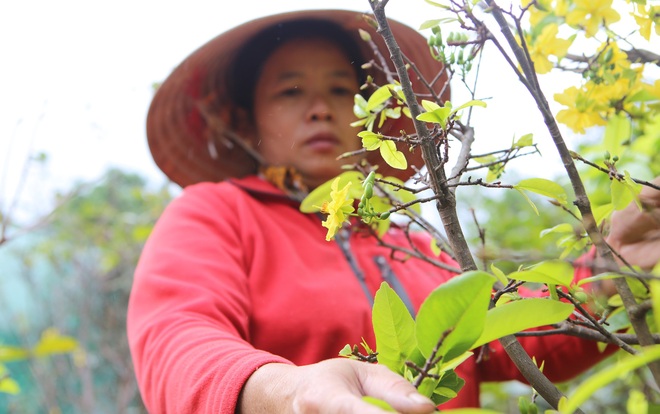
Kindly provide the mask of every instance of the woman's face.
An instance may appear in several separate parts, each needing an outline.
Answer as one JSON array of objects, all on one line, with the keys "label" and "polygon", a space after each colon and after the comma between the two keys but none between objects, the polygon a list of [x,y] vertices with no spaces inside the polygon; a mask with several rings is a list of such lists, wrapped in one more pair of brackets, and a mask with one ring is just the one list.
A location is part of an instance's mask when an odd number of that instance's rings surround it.
[{"label": "woman's face", "polygon": [[341,165],[348,161],[336,159],[343,153],[360,149],[360,142],[357,136],[359,129],[351,127],[350,123],[356,120],[352,110],[354,97],[359,88],[356,72],[341,49],[329,40],[321,39],[298,39],[287,42],[279,48],[265,61],[255,89],[254,104],[254,117],[256,126],[255,147],[269,165],[294,167],[302,176],[305,183],[312,189],[342,172]]}]

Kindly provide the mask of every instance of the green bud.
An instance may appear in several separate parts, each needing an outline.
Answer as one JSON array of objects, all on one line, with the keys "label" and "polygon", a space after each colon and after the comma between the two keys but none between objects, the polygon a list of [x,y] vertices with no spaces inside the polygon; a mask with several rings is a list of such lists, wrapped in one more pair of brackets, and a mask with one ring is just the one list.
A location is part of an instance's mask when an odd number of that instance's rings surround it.
[{"label": "green bud", "polygon": [[391,213],[388,211],[387,211],[380,214],[379,217],[381,220],[385,220],[389,218]]},{"label": "green bud", "polygon": [[372,198],[373,196],[373,184],[369,182],[366,182],[365,185],[364,196],[368,199]]},{"label": "green bud", "polygon": [[578,291],[573,294],[574,299],[579,303],[586,303],[588,299],[588,297],[586,293],[582,291]]},{"label": "green bud", "polygon": [[373,184],[375,181],[375,171],[371,171],[365,179],[364,182],[365,186],[367,183],[371,183],[373,186]]},{"label": "green bud", "polygon": [[612,160],[614,161],[612,162],[616,162],[620,159],[619,158],[616,154],[615,156],[613,156]]}]

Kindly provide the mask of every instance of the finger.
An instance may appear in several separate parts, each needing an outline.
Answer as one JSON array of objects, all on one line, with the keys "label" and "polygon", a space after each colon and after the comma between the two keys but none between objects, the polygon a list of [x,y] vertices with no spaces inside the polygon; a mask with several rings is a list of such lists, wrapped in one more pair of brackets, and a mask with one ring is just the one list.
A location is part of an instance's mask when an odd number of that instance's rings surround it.
[{"label": "finger", "polygon": [[388,403],[399,412],[409,414],[423,414],[435,411],[436,406],[430,399],[420,394],[411,383],[382,365],[368,365],[366,369],[360,370],[358,374],[365,395],[380,399]]}]

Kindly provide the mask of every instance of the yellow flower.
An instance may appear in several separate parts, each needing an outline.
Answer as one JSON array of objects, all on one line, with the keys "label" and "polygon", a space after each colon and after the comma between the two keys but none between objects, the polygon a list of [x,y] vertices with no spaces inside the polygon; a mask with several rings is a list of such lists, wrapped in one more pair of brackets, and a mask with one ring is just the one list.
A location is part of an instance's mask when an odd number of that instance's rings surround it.
[{"label": "yellow flower", "polygon": [[651,30],[654,26],[656,35],[660,35],[660,6],[653,6],[649,5],[649,9],[639,6],[638,13],[640,14],[631,13],[640,28],[640,34],[648,41],[650,41]]},{"label": "yellow flower", "polygon": [[531,27],[534,27],[538,25],[549,16],[564,17],[567,13],[569,6],[569,0],[536,0],[532,5],[532,0],[521,0],[521,7],[529,7],[528,14],[529,12],[529,22]]},{"label": "yellow flower", "polygon": [[549,56],[555,56],[559,59],[563,58],[566,54],[568,49],[573,40],[562,39],[557,37],[558,33],[558,27],[555,23],[545,26],[539,35],[533,41],[529,41],[529,50],[535,69],[538,74],[544,74],[549,72],[553,67],[553,63],[549,60]]},{"label": "yellow flower", "polygon": [[566,15],[566,23],[573,27],[577,27],[584,28],[586,37],[593,37],[602,23],[606,26],[619,20],[620,16],[611,6],[613,0],[574,0],[575,8]]},{"label": "yellow flower", "polygon": [[599,108],[596,101],[588,97],[584,92],[573,86],[565,90],[563,93],[554,95],[554,99],[559,103],[568,107],[559,111],[556,117],[557,121],[566,125],[576,132],[584,134],[587,128],[598,125],[605,125],[606,122],[599,113]]},{"label": "yellow flower", "polygon": [[332,240],[335,236],[338,229],[342,227],[343,223],[347,221],[349,216],[354,210],[353,203],[353,199],[348,197],[348,193],[352,183],[350,182],[345,185],[341,190],[338,189],[339,177],[338,177],[331,183],[331,201],[323,204],[322,212],[328,215],[325,221],[321,224],[328,229],[326,236],[326,241]]}]

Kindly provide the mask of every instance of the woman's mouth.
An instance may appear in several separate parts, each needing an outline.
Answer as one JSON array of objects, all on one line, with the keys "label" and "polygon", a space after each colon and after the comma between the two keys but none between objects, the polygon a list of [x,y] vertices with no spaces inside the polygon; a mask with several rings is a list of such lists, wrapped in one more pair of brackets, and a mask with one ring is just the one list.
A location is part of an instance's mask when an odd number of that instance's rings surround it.
[{"label": "woman's mouth", "polygon": [[340,143],[339,139],[333,134],[327,133],[319,133],[321,134],[316,134],[304,141],[304,145],[312,150],[325,152],[326,151],[331,151],[335,150]]}]

